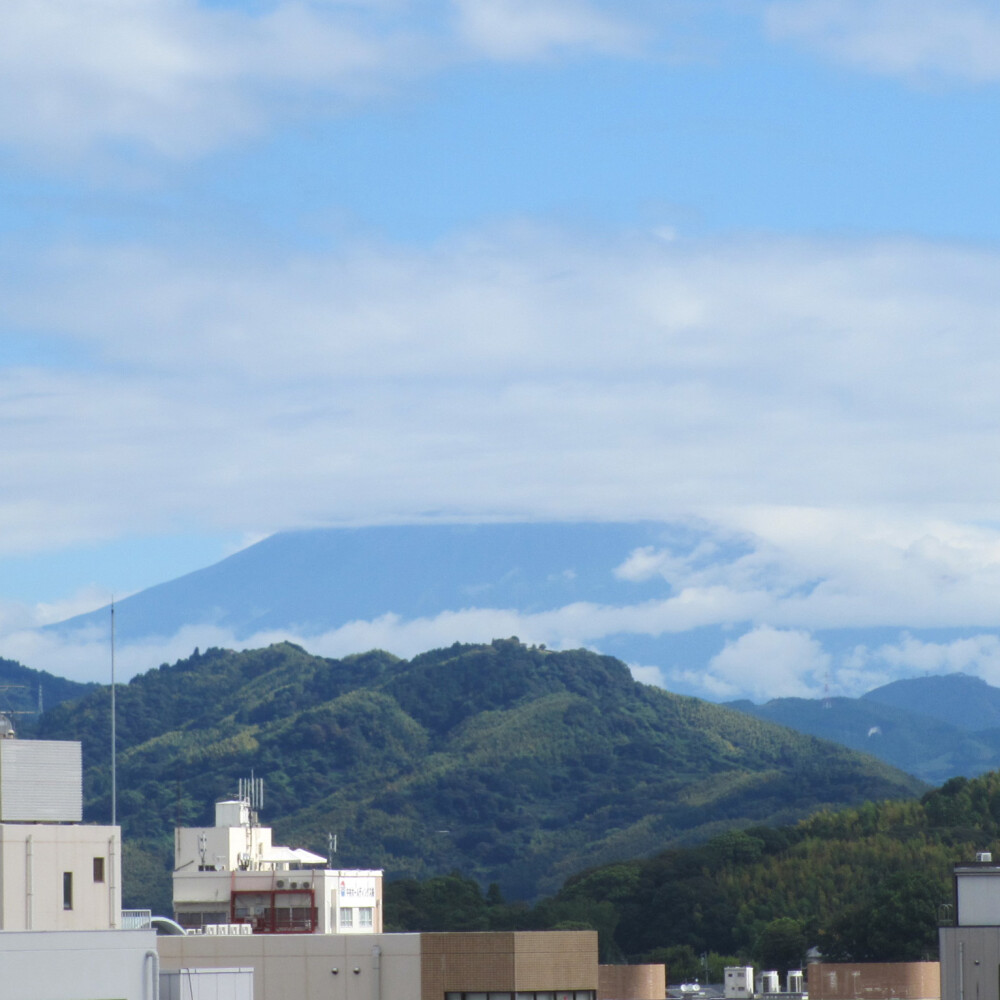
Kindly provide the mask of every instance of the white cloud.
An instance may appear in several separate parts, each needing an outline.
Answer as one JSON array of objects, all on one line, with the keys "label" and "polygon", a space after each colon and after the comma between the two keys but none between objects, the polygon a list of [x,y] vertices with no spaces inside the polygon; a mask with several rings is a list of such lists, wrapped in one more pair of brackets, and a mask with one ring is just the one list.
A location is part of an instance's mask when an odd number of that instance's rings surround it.
[{"label": "white cloud", "polygon": [[[471,6],[455,0],[456,18],[449,0],[419,6],[408,2],[327,3],[320,0],[275,0],[256,11],[184,0],[6,0],[0,7],[0,83],[6,96],[0,108],[0,142],[56,157],[77,156],[94,146],[130,144],[171,157],[190,157],[264,130],[273,122],[319,107],[323,113],[396,90],[401,84],[455,63],[478,58],[525,60],[545,57],[554,50],[621,52],[633,34],[624,19],[599,13],[582,0],[550,0],[521,5],[513,0],[479,0]],[[451,32],[440,27],[456,22]]]},{"label": "white cloud", "polygon": [[[819,698],[824,692],[855,697],[897,678],[961,670],[1000,685],[1000,637],[990,633],[935,644],[904,635],[899,642],[872,647],[858,646],[845,654],[830,654],[808,629],[763,624],[751,600],[739,607],[739,596],[686,591],[675,597],[633,605],[611,606],[580,602],[538,613],[520,613],[511,609],[480,607],[451,610],[412,620],[388,613],[371,620],[355,620],[323,632],[291,626],[242,637],[215,625],[189,625],[170,636],[150,636],[140,641],[118,641],[118,677],[124,681],[135,674],[189,655],[195,646],[253,649],[288,639],[315,654],[336,657],[380,647],[404,658],[459,642],[483,642],[515,634],[528,644],[543,643],[553,649],[602,648],[607,639],[624,635],[655,636],[684,632],[701,625],[749,626],[706,663],[693,660],[629,665],[638,681],[722,701],[745,697],[759,702],[778,697]],[[11,605],[0,607],[0,642],[4,656],[76,680],[106,680],[109,661],[109,629],[99,627],[62,634],[36,627],[106,601],[106,594],[79,594],[61,606],[30,608]],[[765,614],[781,618],[780,601],[762,605]]]},{"label": "white cloud", "polygon": [[[995,389],[1000,373],[996,253],[913,242],[835,243],[783,240],[665,245],[655,239],[581,242],[551,231],[516,230],[454,239],[424,252],[362,245],[331,255],[263,257],[154,252],[142,247],[67,246],[31,257],[19,249],[0,253],[0,303],[8,325],[25,335],[58,333],[86,358],[85,366],[25,365],[0,371],[1,551],[24,551],[185,523],[248,533],[294,525],[388,521],[427,516],[668,519],[693,512],[757,541],[752,553],[712,575],[694,572],[715,562],[711,533],[699,557],[666,574],[694,607],[763,615],[781,594],[781,625],[811,627],[810,618],[907,617],[908,607],[940,607],[934,617],[951,618],[963,604],[977,621],[988,612],[981,585],[993,583],[996,545],[990,528],[967,525],[996,518],[1000,468],[989,461],[1000,411]],[[911,583],[871,602],[882,575]],[[649,573],[634,559],[621,573]],[[813,580],[828,581],[811,592],[794,593]]]},{"label": "white cloud", "polygon": [[62,600],[32,604],[11,600],[0,601],[0,636],[11,632],[38,627],[64,620],[69,617],[90,611],[100,606],[107,601],[108,595],[94,587],[88,587]]},{"label": "white cloud", "polygon": [[645,666],[638,664],[629,664],[630,671],[634,679],[645,684],[660,687],[666,686],[663,670],[659,667],[655,666]]},{"label": "white cloud", "polygon": [[845,670],[855,672],[866,679],[865,691],[873,688],[878,683],[866,683],[873,671],[882,670],[887,680],[902,676],[963,672],[977,676],[993,685],[1000,685],[1000,636],[993,634],[981,634],[941,643],[924,641],[908,635],[895,644],[886,644],[873,648],[859,646],[845,662]]},{"label": "white cloud", "polygon": [[1000,80],[1000,14],[994,4],[973,0],[778,0],[765,6],[765,24],[774,40],[796,42],[817,50],[832,58],[870,72],[911,77],[946,76],[976,83]]},{"label": "white cloud", "polygon": [[993,626],[1000,593],[1000,532],[995,527],[963,523],[890,509],[847,510],[785,507],[716,510],[716,525],[705,528],[710,537],[687,553],[645,548],[634,551],[616,571],[620,577],[640,582],[660,575],[671,587],[670,607],[696,609],[719,625],[749,621],[783,627],[812,629],[868,626],[931,627]]},{"label": "white cloud", "polygon": [[[683,671],[680,676],[699,687],[711,697],[722,699],[746,696],[756,700],[778,697],[816,697],[823,690],[824,676],[830,665],[830,659],[819,643],[806,632],[798,630],[779,630],[766,625],[755,628],[727,644],[709,663],[703,672]],[[668,685],[678,672],[666,671]]]},{"label": "white cloud", "polygon": [[[459,611],[425,622],[357,623],[325,639],[330,654],[384,644],[403,653],[454,641],[512,634],[554,646],[593,644],[619,632],[655,636],[707,625],[766,628],[771,639],[842,626],[993,626],[1000,592],[1000,468],[990,461],[1000,420],[997,253],[914,242],[745,241],[665,244],[654,237],[588,242],[552,231],[517,229],[447,241],[426,251],[359,245],[331,255],[213,257],[126,247],[64,246],[32,257],[7,249],[0,260],[0,294],[3,315],[22,336],[59,334],[82,363],[39,362],[0,370],[0,555],[186,526],[249,535],[281,527],[441,518],[690,519],[694,547],[625,553],[617,576],[624,581],[664,580],[663,598],[619,607],[581,604],[526,618],[501,611]],[[143,668],[217,640],[186,635],[149,651]],[[11,618],[3,655],[50,655]],[[833,664],[838,685],[858,684],[849,664]],[[735,684],[717,665],[705,683]]]},{"label": "white cloud", "polygon": [[613,17],[577,0],[454,0],[458,14],[460,35],[471,49],[497,59],[535,59],[566,48],[583,48],[594,51],[619,54],[636,52],[640,37],[636,29],[617,17]]}]

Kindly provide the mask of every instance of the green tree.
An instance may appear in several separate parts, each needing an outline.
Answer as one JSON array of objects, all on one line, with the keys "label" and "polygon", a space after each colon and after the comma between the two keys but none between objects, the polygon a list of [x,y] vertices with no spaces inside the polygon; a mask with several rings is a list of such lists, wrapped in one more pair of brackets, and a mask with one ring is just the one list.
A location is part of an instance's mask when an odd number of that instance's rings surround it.
[{"label": "green tree", "polygon": [[830,924],[828,940],[823,949],[827,957],[837,960],[892,962],[925,960],[936,956],[937,944],[936,916],[938,907],[945,897],[939,882],[922,871],[903,871],[892,874],[878,883],[853,905],[845,908]]},{"label": "green tree", "polygon": [[799,921],[789,917],[781,917],[766,924],[758,936],[754,948],[755,956],[763,969],[774,969],[783,973],[792,968],[800,968],[807,946],[805,931]]}]

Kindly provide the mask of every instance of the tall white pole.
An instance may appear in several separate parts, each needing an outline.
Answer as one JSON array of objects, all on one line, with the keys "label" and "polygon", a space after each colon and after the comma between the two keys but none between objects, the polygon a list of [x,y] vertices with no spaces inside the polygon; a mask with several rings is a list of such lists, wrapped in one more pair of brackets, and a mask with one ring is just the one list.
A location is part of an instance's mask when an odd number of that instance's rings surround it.
[{"label": "tall white pole", "polygon": [[116,697],[115,674],[115,635],[114,600],[112,596],[111,605],[111,826],[117,826],[116,770]]}]

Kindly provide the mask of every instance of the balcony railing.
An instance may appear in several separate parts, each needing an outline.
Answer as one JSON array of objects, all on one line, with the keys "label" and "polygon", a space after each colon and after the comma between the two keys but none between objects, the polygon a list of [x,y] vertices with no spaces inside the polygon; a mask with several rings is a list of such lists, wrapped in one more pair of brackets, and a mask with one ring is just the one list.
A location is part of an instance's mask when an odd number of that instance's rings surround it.
[{"label": "balcony railing", "polygon": [[138,909],[123,909],[121,912],[121,927],[126,930],[135,929],[150,929],[152,915],[151,910],[147,909],[142,910]]}]

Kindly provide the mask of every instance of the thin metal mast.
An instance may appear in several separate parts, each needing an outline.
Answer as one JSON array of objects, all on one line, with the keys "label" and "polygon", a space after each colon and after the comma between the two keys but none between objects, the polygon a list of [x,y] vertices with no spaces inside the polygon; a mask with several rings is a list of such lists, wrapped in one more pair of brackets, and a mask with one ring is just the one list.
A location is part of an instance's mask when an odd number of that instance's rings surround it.
[{"label": "thin metal mast", "polygon": [[115,620],[114,599],[112,595],[110,611],[111,619],[111,826],[117,826],[116,767],[116,697],[115,674]]}]

